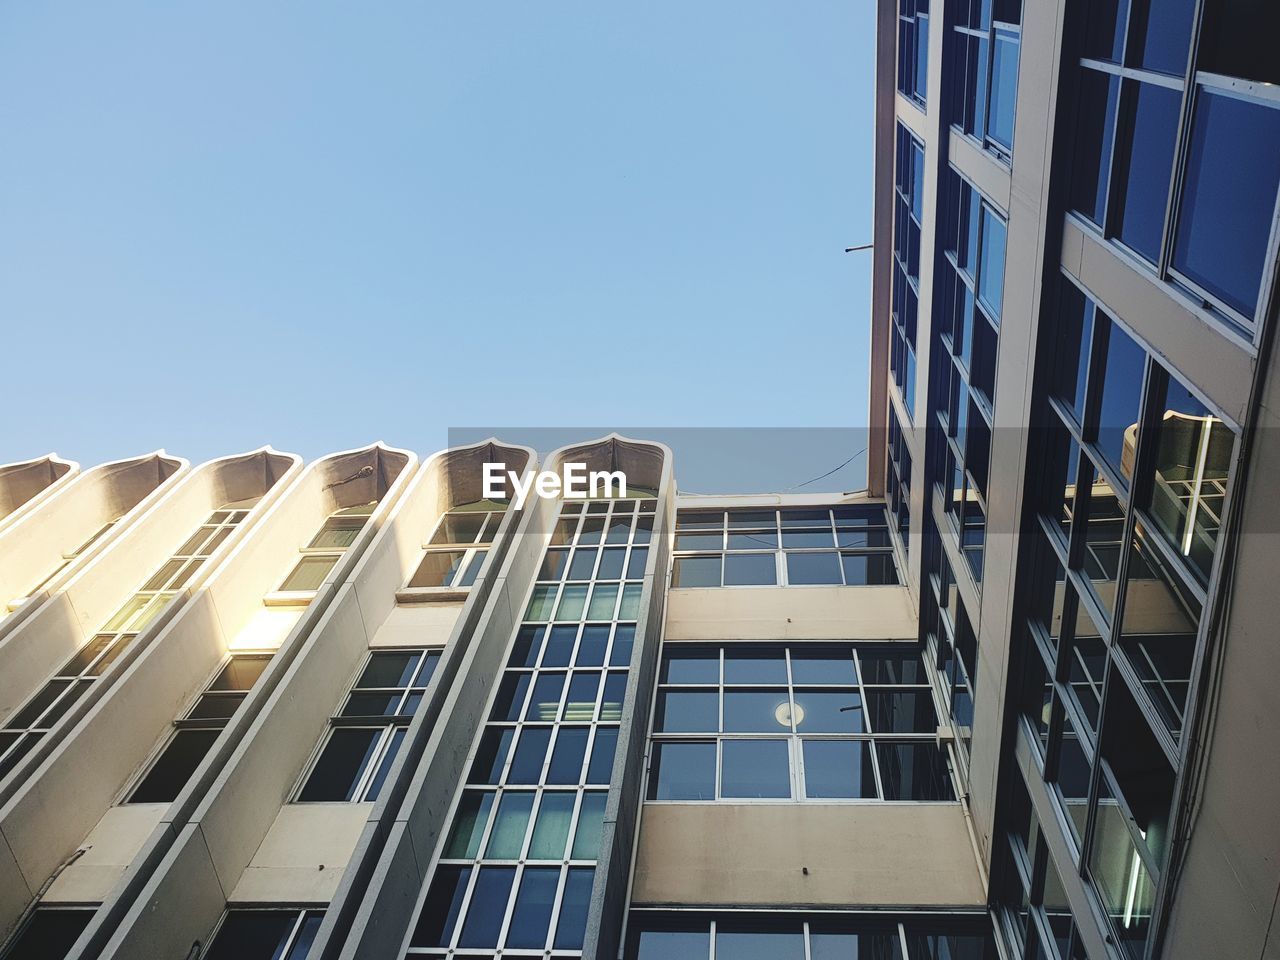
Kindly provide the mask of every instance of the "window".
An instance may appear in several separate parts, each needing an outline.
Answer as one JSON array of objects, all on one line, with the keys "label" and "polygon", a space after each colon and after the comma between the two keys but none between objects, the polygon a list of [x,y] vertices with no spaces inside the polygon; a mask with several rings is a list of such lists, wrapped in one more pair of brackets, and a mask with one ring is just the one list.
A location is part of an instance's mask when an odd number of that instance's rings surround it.
[{"label": "window", "polygon": [[710,914],[692,911],[631,910],[623,960],[709,960],[712,956],[726,960],[894,960],[994,960],[997,956],[990,921],[985,914],[915,914],[902,917],[828,913],[810,916],[797,912]]},{"label": "window", "polygon": [[216,511],[179,546],[169,560],[162,564],[117,611],[26,704],[13,713],[0,732],[0,780],[9,775],[20,762],[55,726],[148,625],[159,616],[248,515],[252,501],[224,507]]},{"label": "window", "polygon": [[523,618],[512,639],[504,669],[495,686],[468,771],[443,836],[437,864],[424,887],[409,947],[415,956],[460,949],[487,951],[581,951],[601,839],[638,617],[643,599],[643,573],[653,529],[654,500],[564,502]]},{"label": "window", "polygon": [[451,509],[441,520],[426,546],[426,552],[419,566],[407,584],[408,588],[467,588],[473,585],[487,555],[488,549],[500,528],[507,505],[506,501],[480,501]]},{"label": "window", "polygon": [[649,800],[952,800],[953,795],[945,762],[932,740],[938,724],[930,691],[917,651],[815,643],[786,645],[744,644],[725,646],[677,643],[664,644],[656,702],[648,796]]},{"label": "window", "polygon": [[892,317],[890,369],[909,418],[914,416],[916,339],[918,315],[921,232],[923,219],[924,145],[899,125],[896,130],[894,221],[894,261],[891,299]]},{"label": "window", "polygon": [[376,502],[340,509],[329,516],[314,537],[302,551],[301,558],[278,589],[283,592],[299,592],[310,593],[318,590],[329,573],[352,544],[376,507]]},{"label": "window", "polygon": [[923,107],[926,99],[926,82],[927,78],[929,6],[928,0],[898,0],[898,90]]},{"label": "window", "polygon": [[212,681],[183,718],[174,722],[176,729],[163,749],[128,797],[129,803],[170,803],[177,797],[272,659],[272,654],[235,654],[221,667]]},{"label": "window", "polygon": [[305,960],[323,920],[323,910],[277,909],[231,909],[225,914],[207,950],[203,955],[203,960]]},{"label": "window", "polygon": [[1180,275],[1244,317],[1254,317],[1259,303],[1274,212],[1264,200],[1276,196],[1280,185],[1280,109],[1274,101],[1252,99],[1204,85],[1197,94],[1178,224],[1174,241],[1172,266]]},{"label": "window", "polygon": [[839,585],[852,586],[898,584],[884,505],[871,503],[831,507],[715,511],[681,510],[677,515],[672,587]]},{"label": "window", "polygon": [[966,133],[1007,163],[1012,149],[1020,40],[1021,0],[1001,0],[996,4],[965,1],[960,6],[954,24],[951,55],[953,74],[953,121]]},{"label": "window", "polygon": [[967,767],[976,687],[978,648],[977,635],[958,590],[951,565],[931,523],[931,535],[926,572],[927,580],[926,612],[922,629],[936,674],[935,684],[955,735],[960,759]]},{"label": "window", "polygon": [[[1280,100],[1271,86],[1279,77],[1256,39],[1277,28],[1276,15],[1268,4],[1247,2],[1205,4],[1199,14],[1193,0],[1140,0],[1118,5],[1112,0],[1081,4],[1084,42],[1079,67],[1070,200],[1077,211],[1220,316],[1230,325],[1253,334],[1264,305],[1263,295],[1273,271],[1277,195],[1280,191]],[[1198,15],[1203,18],[1191,84],[1185,81]]]},{"label": "window", "polygon": [[898,420],[896,411],[891,409],[889,417],[886,493],[888,499],[887,508],[902,544],[904,555],[909,555],[910,504],[912,473],[912,462],[905,434]]},{"label": "window", "polygon": [[298,802],[376,801],[393,764],[412,719],[425,696],[427,687],[440,658],[440,651],[419,649],[379,650],[372,652],[335,717],[331,719],[329,732],[296,798]]},{"label": "window", "polygon": [[971,184],[949,166],[946,178],[947,197],[942,256],[938,258],[939,306],[935,328],[934,387],[931,393],[931,427],[937,427],[934,443],[940,467],[935,479],[940,482],[951,534],[962,548],[973,579],[980,584],[985,544],[986,503],[995,393],[995,375],[1002,304],[1006,239],[1005,221]]},{"label": "window", "polygon": [[39,907],[33,912],[25,925],[0,956],[5,960],[61,960],[67,956],[83,931],[87,928],[95,913],[95,909]]}]

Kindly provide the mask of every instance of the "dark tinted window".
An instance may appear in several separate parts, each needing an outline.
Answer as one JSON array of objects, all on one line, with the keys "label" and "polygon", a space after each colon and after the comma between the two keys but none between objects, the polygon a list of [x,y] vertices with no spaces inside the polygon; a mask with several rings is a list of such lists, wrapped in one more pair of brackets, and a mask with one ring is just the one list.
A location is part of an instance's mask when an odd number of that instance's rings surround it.
[{"label": "dark tinted window", "polygon": [[94,910],[81,910],[41,908],[36,910],[20,934],[3,955],[4,960],[60,960],[66,956],[94,915]]},{"label": "dark tinted window", "polygon": [[178,730],[168,743],[160,756],[129,798],[131,803],[146,803],[171,802],[176,798],[220,735],[221,730]]},{"label": "dark tinted window", "polygon": [[372,760],[382,733],[382,729],[338,728],[333,730],[298,799],[302,801],[349,801],[354,797],[357,787],[367,765]]},{"label": "dark tinted window", "polygon": [[1181,100],[1180,92],[1150,83],[1139,83],[1137,92],[1128,151],[1123,208],[1119,220],[1119,236],[1127,246],[1154,262],[1158,260],[1172,167]]}]

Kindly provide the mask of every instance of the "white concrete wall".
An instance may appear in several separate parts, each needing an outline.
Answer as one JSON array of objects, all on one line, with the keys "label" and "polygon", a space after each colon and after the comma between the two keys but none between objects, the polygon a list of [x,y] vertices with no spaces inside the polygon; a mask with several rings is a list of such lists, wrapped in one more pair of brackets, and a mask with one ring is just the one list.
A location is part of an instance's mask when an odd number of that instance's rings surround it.
[{"label": "white concrete wall", "polygon": [[0,531],[37,507],[60,486],[70,481],[79,470],[79,464],[63,459],[53,452],[43,457],[0,466]]},{"label": "white concrete wall", "polygon": [[904,585],[851,587],[837,586],[683,588],[669,590],[665,638],[670,640],[803,639],[877,640],[916,639],[917,623],[909,591]]}]

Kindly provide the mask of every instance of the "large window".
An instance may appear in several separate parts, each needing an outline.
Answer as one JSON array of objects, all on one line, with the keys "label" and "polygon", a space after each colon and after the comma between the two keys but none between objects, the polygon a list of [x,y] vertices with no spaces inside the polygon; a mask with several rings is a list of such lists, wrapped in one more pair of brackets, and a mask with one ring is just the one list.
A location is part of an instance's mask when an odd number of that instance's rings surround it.
[{"label": "large window", "polygon": [[1003,304],[1006,233],[1005,218],[965,179],[948,167],[946,215],[944,219],[943,252],[938,259],[938,296],[930,428],[934,431],[933,448],[937,466],[936,483],[941,484],[948,529],[961,546],[974,582],[982,580],[988,500],[988,480],[994,413],[999,327]]},{"label": "large window", "polygon": [[305,960],[319,930],[323,917],[323,910],[283,909],[232,909],[225,914],[207,950],[202,956],[203,960]]},{"label": "large window", "polygon": [[281,592],[300,592],[308,595],[319,589],[330,572],[354,541],[378,504],[375,502],[341,509],[329,516],[307,546],[301,550],[301,557],[279,588]]},{"label": "large window", "polygon": [[740,644],[722,647],[668,642],[664,646],[654,718],[653,749],[648,792],[649,800],[714,801],[952,800],[954,796],[945,760],[932,741],[938,724],[925,670],[917,651],[809,643],[788,645]]},{"label": "large window", "polygon": [[894,219],[894,259],[891,296],[892,327],[890,369],[909,418],[913,418],[916,377],[916,336],[918,321],[919,285],[924,178],[924,146],[899,124],[896,133]]},{"label": "large window", "polygon": [[[1244,331],[1252,332],[1262,313],[1275,259],[1275,213],[1280,184],[1280,97],[1273,86],[1280,78],[1274,57],[1262,57],[1254,37],[1271,36],[1280,28],[1280,15],[1271,3],[1205,3],[1202,26],[1196,23],[1196,4],[1186,0],[1138,0],[1117,6],[1114,0],[1095,0],[1079,8],[1084,24],[1078,84],[1071,195],[1077,212]],[[1191,84],[1184,82],[1189,60],[1196,45],[1200,50]]]},{"label": "large window", "polygon": [[272,653],[234,655],[221,666],[213,679],[183,718],[175,721],[173,734],[128,796],[129,803],[170,803],[176,798],[209,751],[271,661]]},{"label": "large window", "polygon": [[441,520],[427,544],[423,559],[407,584],[408,588],[468,588],[474,583],[504,517],[507,502],[485,500],[453,508]]},{"label": "large window", "polygon": [[981,0],[962,0],[955,15],[951,50],[953,105],[953,123],[1007,163],[1012,151],[1021,31],[1021,0]]},{"label": "large window", "polygon": [[1135,960],[1144,954],[1156,890],[1165,867],[1173,793],[1208,584],[1212,572],[1235,438],[1233,432],[1120,325],[1064,279],[1054,336],[1046,339],[1048,384],[1039,448],[1031,454],[1040,464],[1031,501],[1039,517],[1022,580],[1029,612],[1018,703],[1034,737],[1045,780],[1066,816],[1077,859],[1070,867],[1088,876],[1110,918],[1113,936]]},{"label": "large window", "polygon": [[46,736],[93,684],[182,590],[248,514],[250,502],[216,510],[141,586],[92,637],[31,699],[12,715],[0,731],[0,780],[9,774],[35,745]]},{"label": "large window", "polygon": [[631,910],[624,960],[841,960],[994,960],[998,957],[992,938],[991,921],[983,914],[944,914],[901,917],[830,913],[810,916],[794,913],[738,913],[715,915],[692,911],[674,912]]},{"label": "large window", "polygon": [[928,51],[929,0],[898,0],[898,90],[918,104],[923,107],[926,101],[926,91]]},{"label": "large window", "polygon": [[977,631],[959,594],[950,562],[935,529],[930,529],[926,539],[927,574],[923,626],[928,654],[935,669],[940,699],[954,732],[961,762],[967,765],[971,737],[976,686],[978,646]]},{"label": "large window", "polygon": [[460,956],[542,956],[548,951],[575,956],[582,948],[638,617],[643,599],[643,576],[654,519],[654,500],[565,502],[523,617],[512,640],[505,669],[496,684],[471,763],[418,906],[418,918],[406,949],[409,956],[436,957],[448,950]]},{"label": "large window", "polygon": [[376,801],[440,658],[440,650],[408,649],[379,649],[370,654],[336,716],[331,719],[328,734],[316,756],[296,798],[298,802]]},{"label": "large window", "polygon": [[843,585],[848,586],[898,584],[884,506],[878,503],[814,508],[707,510],[681,510],[677,515],[672,587]]}]

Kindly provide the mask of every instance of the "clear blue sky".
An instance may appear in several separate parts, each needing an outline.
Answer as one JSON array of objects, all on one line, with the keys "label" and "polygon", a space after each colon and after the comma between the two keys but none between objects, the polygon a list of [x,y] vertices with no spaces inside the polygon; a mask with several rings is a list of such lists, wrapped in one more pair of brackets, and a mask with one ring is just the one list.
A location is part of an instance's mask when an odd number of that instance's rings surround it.
[{"label": "clear blue sky", "polygon": [[[865,425],[870,258],[841,248],[870,240],[874,5],[866,0],[700,0],[696,2],[278,3],[222,1],[215,3],[6,3],[0,16],[0,314],[6,334],[5,415],[0,462],[56,451],[86,465],[162,447],[196,461],[269,443],[311,457],[379,439],[427,453],[445,444],[450,427],[860,426]],[[776,488],[814,476],[855,452],[823,445],[714,488]],[[822,487],[860,486],[848,475]]]}]

